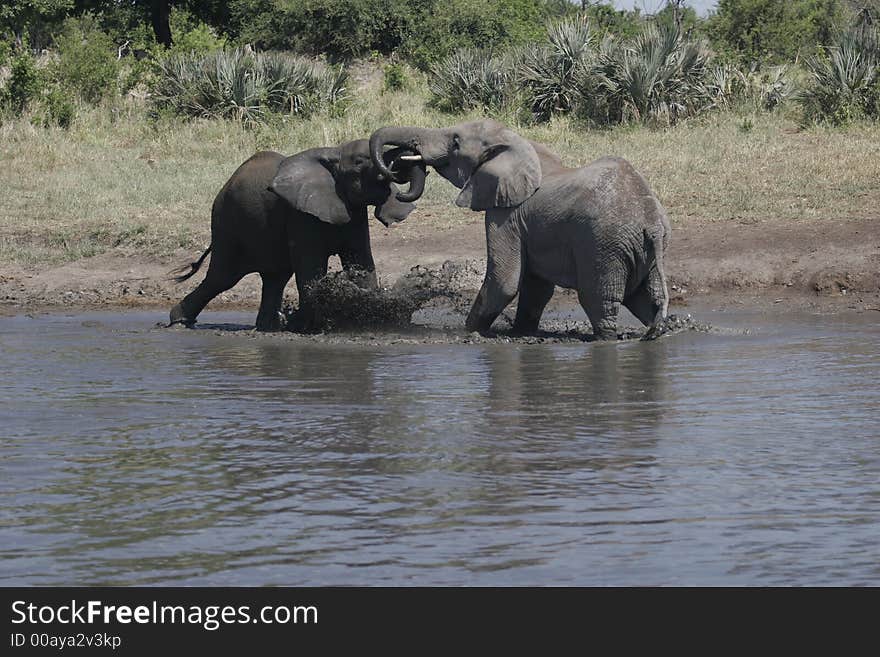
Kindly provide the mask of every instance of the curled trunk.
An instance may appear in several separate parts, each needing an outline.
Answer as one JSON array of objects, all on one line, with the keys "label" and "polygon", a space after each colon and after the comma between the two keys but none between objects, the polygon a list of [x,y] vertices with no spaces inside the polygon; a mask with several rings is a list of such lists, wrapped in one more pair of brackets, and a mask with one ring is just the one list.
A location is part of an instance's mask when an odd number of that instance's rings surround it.
[{"label": "curled trunk", "polygon": [[408,150],[413,154],[419,154],[417,135],[421,129],[414,127],[385,127],[374,132],[370,138],[370,153],[374,164],[381,173],[393,180],[394,174],[385,157],[384,148],[389,145],[401,147]]},{"label": "curled trunk", "polygon": [[402,156],[415,154],[412,150],[401,148],[395,148],[381,155],[380,160],[385,168],[378,167],[383,174],[396,183],[409,183],[409,188],[405,191],[396,191],[396,199],[402,202],[412,202],[420,198],[424,191],[427,173],[424,163],[420,162],[406,161],[399,158]]}]

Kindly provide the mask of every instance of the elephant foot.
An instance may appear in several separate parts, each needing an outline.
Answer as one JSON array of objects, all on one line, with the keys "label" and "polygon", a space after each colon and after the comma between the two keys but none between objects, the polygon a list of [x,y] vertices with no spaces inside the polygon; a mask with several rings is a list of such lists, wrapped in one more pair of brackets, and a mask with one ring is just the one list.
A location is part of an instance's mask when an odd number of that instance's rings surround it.
[{"label": "elephant foot", "polygon": [[266,318],[257,317],[255,329],[260,332],[276,332],[284,330],[287,324],[285,317],[282,313],[278,312],[274,317]]},{"label": "elephant foot", "polygon": [[510,332],[510,335],[518,337],[533,336],[537,335],[539,332],[539,321],[529,321],[527,322],[514,322]]},{"label": "elephant foot", "polygon": [[603,328],[598,330],[594,328],[593,337],[595,341],[615,341],[619,338],[616,329],[617,328]]},{"label": "elephant foot", "polygon": [[196,321],[194,318],[187,317],[179,304],[173,308],[170,313],[168,328],[176,327],[179,328],[192,328]]}]

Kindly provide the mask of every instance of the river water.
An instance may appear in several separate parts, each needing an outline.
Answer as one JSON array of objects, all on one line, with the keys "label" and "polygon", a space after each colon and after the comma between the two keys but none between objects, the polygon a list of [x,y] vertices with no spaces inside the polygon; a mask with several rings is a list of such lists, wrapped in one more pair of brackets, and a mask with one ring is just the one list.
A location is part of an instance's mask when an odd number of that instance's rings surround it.
[{"label": "river water", "polygon": [[[706,311],[694,317],[730,330],[680,333],[652,342],[533,344],[324,344],[308,339],[211,330],[156,330],[164,312],[57,314],[0,318],[0,585],[156,584],[177,585],[523,585],[773,585],[880,584],[880,313],[796,316]],[[253,323],[252,313],[206,313],[203,322]]]}]

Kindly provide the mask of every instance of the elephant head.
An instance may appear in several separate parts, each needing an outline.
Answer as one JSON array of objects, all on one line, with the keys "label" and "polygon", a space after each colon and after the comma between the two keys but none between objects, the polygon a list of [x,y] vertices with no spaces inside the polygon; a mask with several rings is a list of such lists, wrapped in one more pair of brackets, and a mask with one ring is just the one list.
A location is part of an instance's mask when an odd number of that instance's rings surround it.
[{"label": "elephant head", "polygon": [[535,149],[531,143],[499,123],[491,120],[480,120],[460,124],[447,128],[389,127],[382,128],[373,133],[370,139],[370,152],[373,163],[379,171],[388,176],[394,175],[386,162],[385,147],[389,145],[403,148],[413,153],[396,155],[398,161],[412,163],[417,162],[432,166],[442,176],[462,191],[456,200],[457,205],[477,210],[518,206],[535,193],[541,184],[542,174],[541,163]]},{"label": "elephant head", "polygon": [[[375,205],[375,216],[386,226],[403,220],[416,207],[411,203],[420,197],[424,190],[426,172],[423,164],[410,160],[401,159],[402,155],[413,155],[410,151],[398,148],[388,151],[382,159],[382,169],[377,168],[371,161],[368,140],[362,139],[331,147],[310,149],[284,159],[281,163],[269,189],[299,210],[331,224],[346,224],[368,205]],[[410,187],[406,192],[399,191],[394,183],[410,182]]]}]

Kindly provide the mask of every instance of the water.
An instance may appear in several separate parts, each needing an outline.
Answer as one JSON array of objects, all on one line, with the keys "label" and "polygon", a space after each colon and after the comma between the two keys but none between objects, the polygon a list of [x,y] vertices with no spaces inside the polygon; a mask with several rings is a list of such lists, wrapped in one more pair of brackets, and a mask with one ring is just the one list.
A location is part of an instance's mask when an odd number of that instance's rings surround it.
[{"label": "water", "polygon": [[[0,317],[0,585],[128,584],[209,585],[451,584],[462,585],[579,584],[699,585],[880,584],[880,314],[770,316],[703,312],[695,318],[748,332],[682,333],[650,343],[325,345],[308,340],[208,330],[166,331],[152,329],[162,312]],[[249,323],[253,314],[207,314],[202,320]]]}]

